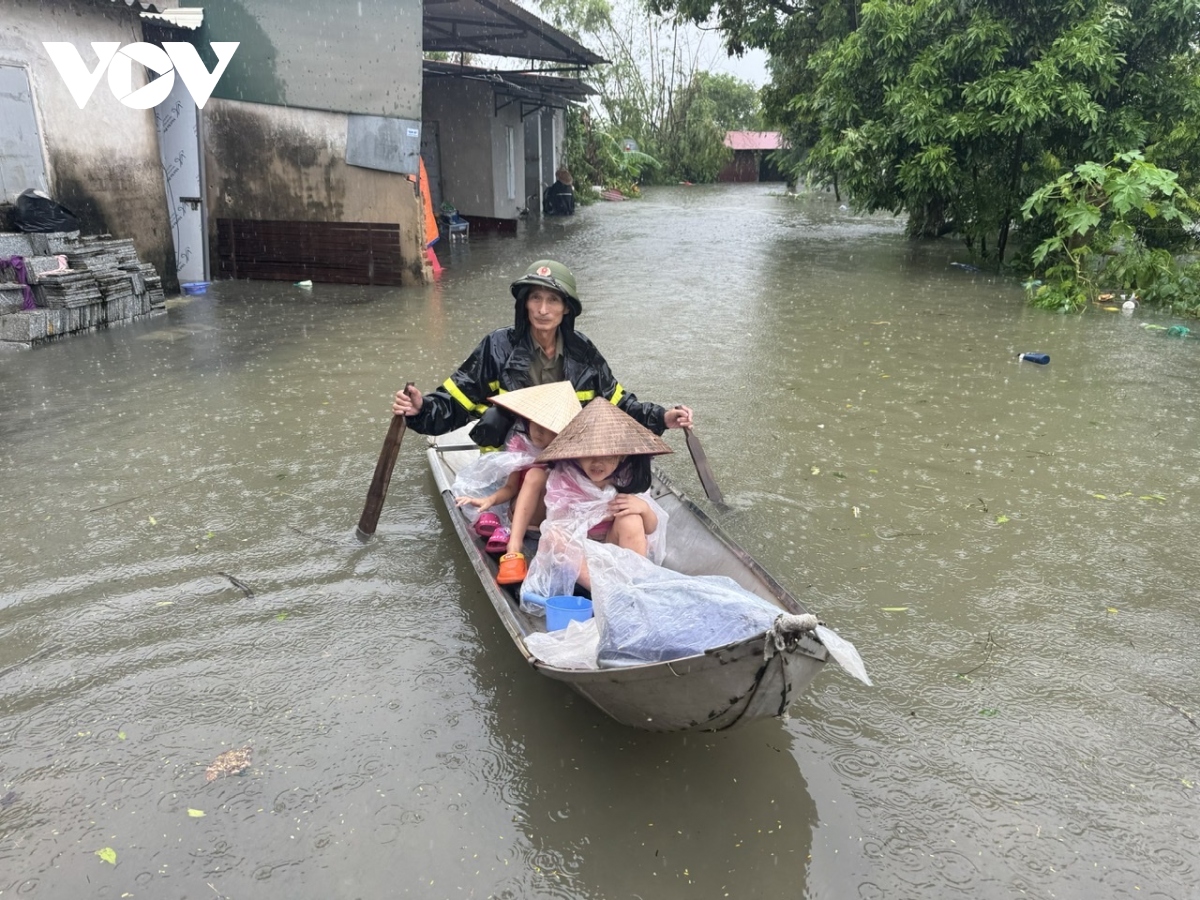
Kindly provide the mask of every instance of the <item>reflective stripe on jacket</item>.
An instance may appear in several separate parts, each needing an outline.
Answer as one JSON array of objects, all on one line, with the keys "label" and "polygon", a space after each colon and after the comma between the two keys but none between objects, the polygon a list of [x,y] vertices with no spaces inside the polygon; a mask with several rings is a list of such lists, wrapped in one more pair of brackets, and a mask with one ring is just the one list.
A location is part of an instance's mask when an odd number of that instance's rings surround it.
[{"label": "reflective stripe on jacket", "polygon": [[[465,425],[489,410],[488,398],[499,393],[531,386],[529,372],[533,349],[531,335],[518,340],[515,327],[497,329],[484,338],[458,370],[437,389],[424,395],[421,411],[408,419],[408,425],[416,432],[429,435],[440,435]],[[603,356],[583,333],[563,331],[564,347],[564,374],[575,390],[582,404],[600,396],[615,404],[656,435],[665,431],[665,408],[656,404],[639,401],[616,380]]]}]

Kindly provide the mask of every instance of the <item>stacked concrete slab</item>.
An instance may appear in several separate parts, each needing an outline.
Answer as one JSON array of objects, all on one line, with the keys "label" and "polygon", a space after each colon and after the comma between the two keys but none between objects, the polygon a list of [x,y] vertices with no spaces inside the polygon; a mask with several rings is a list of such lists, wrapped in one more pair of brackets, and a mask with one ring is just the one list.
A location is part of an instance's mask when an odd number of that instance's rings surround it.
[{"label": "stacked concrete slab", "polygon": [[131,239],[115,239],[108,235],[80,237],[78,232],[41,234],[0,233],[0,259],[22,256],[35,308],[28,309],[28,296],[11,267],[0,272],[0,347],[26,347],[61,336],[121,324],[164,309],[165,300],[160,277],[152,265],[139,261]]}]

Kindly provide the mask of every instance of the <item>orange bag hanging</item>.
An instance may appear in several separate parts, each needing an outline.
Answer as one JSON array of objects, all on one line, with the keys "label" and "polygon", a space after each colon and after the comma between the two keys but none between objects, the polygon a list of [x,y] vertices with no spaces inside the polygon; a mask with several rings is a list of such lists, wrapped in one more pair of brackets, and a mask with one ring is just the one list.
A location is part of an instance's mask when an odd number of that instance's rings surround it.
[{"label": "orange bag hanging", "polygon": [[422,196],[425,224],[425,246],[430,247],[439,240],[439,230],[436,216],[433,207],[429,180],[423,158],[419,158],[419,190]]}]

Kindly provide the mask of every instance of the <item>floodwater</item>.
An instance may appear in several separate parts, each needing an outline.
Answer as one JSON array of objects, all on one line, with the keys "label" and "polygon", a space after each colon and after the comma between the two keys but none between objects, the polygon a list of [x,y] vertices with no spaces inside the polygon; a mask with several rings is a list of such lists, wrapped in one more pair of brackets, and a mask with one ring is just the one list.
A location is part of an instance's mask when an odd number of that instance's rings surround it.
[{"label": "floodwater", "polygon": [[[1200,623],[1195,513],[1200,487],[1196,397],[1200,343],[1141,327],[1170,321],[1102,311],[1067,317],[1026,308],[1015,282],[954,267],[956,244],[910,244],[892,218],[856,217],[826,195],[791,200],[769,186],[649,189],[644,201],[586,207],[575,218],[441,252],[447,277],[425,290],[223,282],[153,320],[0,358],[0,897],[181,898],[887,898],[1195,898],[1200,896]],[[688,404],[731,509],[715,513],[728,531],[860,652],[876,685],[866,687],[830,665],[784,719],[713,735],[655,735],[626,730],[520,662],[440,510],[417,434],[406,437],[376,539],[364,547],[352,537],[399,385],[440,383],[488,330],[511,319],[507,282],[542,255],[573,266],[586,310],[579,326],[603,349],[619,379],[643,399]],[[219,752],[251,745],[250,771],[206,783],[205,768]],[[679,485],[701,495],[679,433],[663,465]],[[1015,361],[1019,351],[1049,352],[1049,367]]]}]

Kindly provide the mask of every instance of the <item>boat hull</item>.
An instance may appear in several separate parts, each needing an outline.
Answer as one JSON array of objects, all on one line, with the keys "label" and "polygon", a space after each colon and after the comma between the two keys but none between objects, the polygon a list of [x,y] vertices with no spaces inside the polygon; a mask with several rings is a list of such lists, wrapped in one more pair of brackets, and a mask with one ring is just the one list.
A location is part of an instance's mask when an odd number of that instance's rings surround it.
[{"label": "boat hull", "polygon": [[[515,596],[495,582],[496,562],[484,551],[484,541],[472,532],[450,489],[457,471],[477,457],[478,451],[466,446],[465,435],[456,433],[432,440],[427,456],[449,518],[491,602],[519,652],[541,675],[566,684],[616,721],[635,728],[652,731],[718,731],[759,719],[783,715],[823,668],[828,653],[811,632],[783,636],[778,628],[695,656],[664,662],[587,670],[565,669],[545,665],[530,653],[525,640],[529,634],[545,630],[544,619],[523,613]],[[803,606],[747,553],[728,538],[707,515],[656,470],[652,492],[670,516],[669,550],[664,565],[687,574],[721,574],[778,606],[785,618],[805,613]],[[536,542],[527,539],[526,554],[536,553]]]}]

